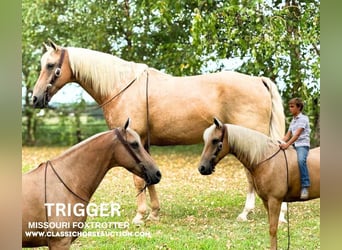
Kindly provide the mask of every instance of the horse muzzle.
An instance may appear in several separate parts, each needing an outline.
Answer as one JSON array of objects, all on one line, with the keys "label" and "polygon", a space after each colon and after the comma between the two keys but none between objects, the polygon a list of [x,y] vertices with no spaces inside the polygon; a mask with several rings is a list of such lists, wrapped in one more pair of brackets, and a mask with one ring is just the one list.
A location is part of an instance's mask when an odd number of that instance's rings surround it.
[{"label": "horse muzzle", "polygon": [[198,166],[198,171],[203,175],[209,175],[213,173],[214,171],[215,173],[215,166],[214,159],[211,159],[210,162],[206,162],[205,164],[205,162],[201,163],[199,167]]},{"label": "horse muzzle", "polygon": [[201,174],[204,175],[209,175],[213,173],[214,172],[212,167],[208,167],[207,165],[207,167],[203,165],[200,165],[198,169]]},{"label": "horse muzzle", "polygon": [[52,96],[49,93],[50,89],[52,88],[52,84],[49,83],[47,86],[46,91],[45,89],[44,93],[37,95],[33,95],[33,98],[32,103],[34,108],[43,108],[47,107],[50,100]]},{"label": "horse muzzle", "polygon": [[33,96],[33,100],[32,100],[33,102],[32,103],[34,108],[43,108],[47,107],[50,100],[50,97],[47,91],[42,95],[40,96]]},{"label": "horse muzzle", "polygon": [[156,184],[160,182],[162,175],[160,171],[161,170],[156,169],[152,170],[147,170],[147,169],[142,163],[138,163],[143,166],[144,172],[144,178],[147,185],[148,186]]}]

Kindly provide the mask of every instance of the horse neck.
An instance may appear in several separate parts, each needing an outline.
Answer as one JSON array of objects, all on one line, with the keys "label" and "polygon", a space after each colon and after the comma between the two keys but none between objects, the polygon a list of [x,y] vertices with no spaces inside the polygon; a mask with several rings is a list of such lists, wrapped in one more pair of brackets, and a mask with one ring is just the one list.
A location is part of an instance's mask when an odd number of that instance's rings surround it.
[{"label": "horse neck", "polygon": [[113,165],[112,159],[113,151],[113,136],[110,136],[111,140],[100,140],[104,137],[101,136],[88,142],[88,140],[74,146],[60,156],[51,161],[58,174],[69,188],[85,199],[90,200],[91,197],[104,177],[106,173]]},{"label": "horse neck", "polygon": [[247,168],[250,170],[257,164],[265,158],[269,152],[271,152],[275,145],[270,138],[266,136],[259,132],[246,128],[238,126],[232,125],[228,125],[228,134],[229,150],[232,154],[236,156],[239,161]]},{"label": "horse neck", "polygon": [[143,71],[147,69],[147,65],[143,64],[126,61],[115,56],[97,51],[79,48],[69,48],[68,49],[70,57],[70,65],[76,82],[80,84],[95,100],[97,103],[101,104],[111,97],[120,92],[124,88],[133,80],[140,77]]}]

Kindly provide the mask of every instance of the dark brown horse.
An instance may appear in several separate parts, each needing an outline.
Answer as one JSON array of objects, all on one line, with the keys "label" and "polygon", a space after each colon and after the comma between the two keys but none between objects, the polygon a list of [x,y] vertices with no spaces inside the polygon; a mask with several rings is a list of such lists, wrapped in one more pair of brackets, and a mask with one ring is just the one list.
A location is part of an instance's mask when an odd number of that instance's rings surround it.
[{"label": "dark brown horse", "polygon": [[[229,153],[235,155],[237,158],[251,174],[256,192],[262,200],[268,214],[269,224],[269,230],[271,241],[271,250],[277,249],[277,239],[278,217],[280,212],[281,202],[287,202],[300,201],[300,192],[301,188],[299,167],[297,161],[297,153],[292,147],[285,151],[280,150],[278,142],[257,131],[242,127],[230,124],[223,124],[218,119],[214,119],[214,124],[205,130],[203,137],[205,143],[200,162],[199,168],[199,172],[204,175],[208,175],[213,173],[218,162]],[[307,161],[311,185],[309,189],[309,199],[320,198],[320,147],[310,150]]]},{"label": "dark brown horse", "polygon": [[[74,209],[86,208],[93,194],[109,169],[115,166],[123,166],[129,171],[143,178],[147,185],[157,184],[161,178],[161,174],[153,160],[143,147],[137,133],[128,127],[128,120],[124,127],[98,134],[74,146],[59,156],[45,163],[41,163],[38,167],[23,175],[22,180],[22,247],[49,246],[49,249],[69,249],[71,243],[75,240],[82,229],[75,225],[79,222],[86,222],[87,213],[77,214]],[[110,206],[106,209],[118,212],[118,208]],[[65,209],[61,211],[61,205]]]},{"label": "dark brown horse", "polygon": [[[234,72],[225,71],[217,73],[183,77],[174,77],[140,63],[128,62],[112,55],[87,49],[70,47],[64,48],[50,42],[46,52],[41,59],[41,72],[33,91],[33,103],[36,108],[44,108],[56,92],[69,82],[76,82],[92,96],[103,109],[104,116],[110,129],[120,126],[128,116],[134,120],[132,127],[140,135],[143,145],[148,141],[148,130],[151,145],[183,145],[200,143],[203,131],[211,124],[213,116],[218,116],[223,122],[241,125],[254,129],[278,139],[283,137],[285,130],[285,120],[281,98],[276,86],[269,78],[252,76]],[[152,220],[158,220],[160,206],[154,184],[148,187],[151,200],[151,212],[148,218]],[[138,210],[133,222],[137,224],[143,223],[147,207],[145,191],[138,196]],[[249,188],[245,207],[243,213],[238,216],[245,221],[248,213],[254,206],[254,192],[248,171]],[[145,183],[142,179],[135,176],[133,181],[139,191]]]}]

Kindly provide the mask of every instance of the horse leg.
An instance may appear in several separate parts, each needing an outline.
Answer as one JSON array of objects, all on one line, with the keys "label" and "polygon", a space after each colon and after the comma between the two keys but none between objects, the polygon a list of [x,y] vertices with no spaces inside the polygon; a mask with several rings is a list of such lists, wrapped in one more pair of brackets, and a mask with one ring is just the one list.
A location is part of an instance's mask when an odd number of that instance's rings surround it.
[{"label": "horse leg", "polygon": [[[248,187],[246,200],[244,208],[237,218],[238,221],[247,221],[247,216],[255,207],[255,193],[253,181],[252,177],[249,171],[245,168],[244,168],[246,175],[248,183]],[[286,221],[285,216],[287,209],[287,204],[286,202],[282,202],[281,206],[281,210],[279,216],[279,222],[282,223],[287,223],[287,219]]]},{"label": "horse leg", "polygon": [[287,223],[287,220],[285,219],[285,215],[287,211],[287,204],[286,202],[282,202],[281,204],[281,208],[279,218],[279,223]]},{"label": "horse leg", "polygon": [[279,215],[281,207],[281,201],[271,197],[268,201],[263,201],[266,209],[267,209],[269,224],[269,230],[271,247],[269,248],[272,250],[276,250],[277,248],[277,232],[279,219]]},{"label": "horse leg", "polygon": [[148,189],[149,193],[151,202],[151,211],[147,219],[148,220],[155,221],[159,221],[159,216],[160,206],[159,201],[156,190],[155,185],[152,185],[148,187]]},{"label": "horse leg", "polygon": [[144,188],[145,184],[145,180],[136,175],[133,175],[134,184],[139,194],[137,197],[137,204],[138,208],[137,209],[137,213],[132,222],[133,224],[138,226],[144,224],[143,218],[144,218],[147,209],[146,200],[146,190],[142,191],[144,192],[139,192]]},{"label": "horse leg", "polygon": [[242,212],[238,215],[237,220],[242,221],[247,221],[247,216],[251,210],[252,211],[255,207],[255,196],[253,180],[251,175],[249,171],[245,168],[244,168],[248,183],[248,187],[246,200],[244,208]]}]

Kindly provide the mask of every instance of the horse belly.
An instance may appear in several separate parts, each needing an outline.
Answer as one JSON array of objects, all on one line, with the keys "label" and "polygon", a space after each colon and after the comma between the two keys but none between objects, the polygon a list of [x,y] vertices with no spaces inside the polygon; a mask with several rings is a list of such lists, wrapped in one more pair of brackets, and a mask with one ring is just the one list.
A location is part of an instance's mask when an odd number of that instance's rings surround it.
[{"label": "horse belly", "polygon": [[217,108],[217,103],[215,102],[216,92],[213,88],[205,97],[196,90],[193,91],[185,89],[181,91],[171,93],[171,90],[163,92],[156,98],[151,97],[150,115],[151,143],[155,145],[185,145],[196,144],[202,142],[203,131],[212,124],[214,117],[220,114],[221,110]]}]

